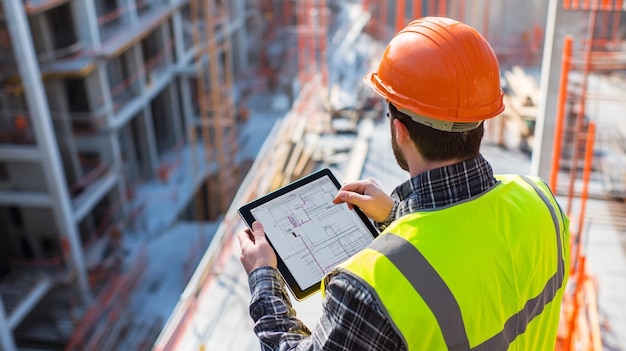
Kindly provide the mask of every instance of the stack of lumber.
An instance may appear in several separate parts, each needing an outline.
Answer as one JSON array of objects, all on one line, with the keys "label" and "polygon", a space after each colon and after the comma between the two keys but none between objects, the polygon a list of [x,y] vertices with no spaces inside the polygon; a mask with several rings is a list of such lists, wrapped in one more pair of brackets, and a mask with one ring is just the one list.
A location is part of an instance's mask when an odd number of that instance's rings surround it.
[{"label": "stack of lumber", "polygon": [[330,116],[323,108],[320,90],[313,82],[303,87],[291,110],[285,118],[278,131],[274,136],[273,144],[274,152],[269,154],[268,162],[265,166],[263,181],[268,183],[265,187],[270,190],[276,189],[310,172],[314,166],[313,156],[318,148],[318,136],[329,129]]},{"label": "stack of lumber", "polygon": [[504,102],[506,106],[504,113],[506,120],[506,127],[509,131],[509,139],[500,143],[511,146],[517,144],[521,150],[529,152],[532,151],[534,134],[534,127],[538,109],[539,88],[534,78],[529,75],[519,66],[513,66],[511,70],[505,72],[504,75],[508,88],[504,98]]}]

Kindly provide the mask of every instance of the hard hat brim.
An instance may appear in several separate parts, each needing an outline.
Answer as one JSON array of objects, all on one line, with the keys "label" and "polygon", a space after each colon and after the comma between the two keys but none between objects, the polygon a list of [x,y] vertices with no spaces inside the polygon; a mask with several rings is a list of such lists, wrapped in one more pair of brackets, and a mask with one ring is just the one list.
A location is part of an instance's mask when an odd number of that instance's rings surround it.
[{"label": "hard hat brim", "polygon": [[[453,122],[478,122],[498,116],[503,112],[505,107],[503,103],[504,93],[501,88],[496,99],[482,106],[473,106],[470,112],[466,109],[462,110],[458,108],[450,107],[442,107],[427,105],[416,100],[405,96],[395,91],[390,87],[384,84],[378,75],[378,72],[374,70],[365,75],[363,79],[364,83],[385,99],[392,103],[393,105],[423,116],[429,117],[438,120]],[[493,106],[498,106],[495,110]]]}]

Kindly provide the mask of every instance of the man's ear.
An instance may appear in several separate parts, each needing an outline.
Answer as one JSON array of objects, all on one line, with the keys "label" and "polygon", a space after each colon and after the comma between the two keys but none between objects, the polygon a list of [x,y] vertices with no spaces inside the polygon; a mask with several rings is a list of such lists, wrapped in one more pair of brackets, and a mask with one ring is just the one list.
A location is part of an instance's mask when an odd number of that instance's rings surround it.
[{"label": "man's ear", "polygon": [[399,141],[397,142],[403,141],[407,138],[409,138],[408,130],[405,124],[395,117],[393,120],[396,140]]}]

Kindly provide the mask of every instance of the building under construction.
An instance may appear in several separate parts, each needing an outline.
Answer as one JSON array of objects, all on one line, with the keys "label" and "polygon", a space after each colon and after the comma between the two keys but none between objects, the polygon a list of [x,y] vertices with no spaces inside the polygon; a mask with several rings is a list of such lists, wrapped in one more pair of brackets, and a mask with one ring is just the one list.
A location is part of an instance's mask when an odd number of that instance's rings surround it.
[{"label": "building under construction", "polygon": [[[0,219],[1,337],[23,347],[62,349],[114,349],[117,337],[133,322],[123,312],[148,261],[144,250],[124,247],[124,236],[145,234],[157,230],[144,223],[154,197],[142,196],[141,187],[147,184],[162,189],[159,201],[168,202],[174,197],[183,204],[175,216],[201,221],[213,220],[226,210],[247,161],[237,157],[237,125],[246,112],[238,107],[232,76],[249,68],[248,58],[258,7],[252,9],[243,1],[158,1],[8,0],[0,6]],[[172,187],[173,182],[191,184],[187,192]],[[190,169],[182,175],[178,168]]]},{"label": "building under construction", "polygon": [[[342,181],[371,176],[399,184],[394,175],[374,173],[372,161],[385,146],[372,133],[381,122],[382,103],[364,90],[360,81],[394,33],[415,17],[446,16],[471,24],[489,40],[500,61],[507,111],[487,125],[486,144],[506,162],[516,162],[548,180],[572,220],[573,254],[575,265],[563,310],[558,344],[559,350],[594,349],[611,346],[626,350],[626,300],[613,294],[625,287],[626,199],[626,122],[623,117],[626,98],[626,27],[620,19],[626,5],[622,0],[478,1],[452,0],[395,1],[373,0],[126,0],[2,0],[0,11],[0,350],[101,350],[258,349],[247,312],[249,293],[233,234],[243,225],[235,211],[240,205],[323,166],[334,168]],[[585,256],[610,254],[582,245],[595,236],[617,243],[616,261],[604,263]],[[319,312],[319,296],[295,307],[311,328]]]}]

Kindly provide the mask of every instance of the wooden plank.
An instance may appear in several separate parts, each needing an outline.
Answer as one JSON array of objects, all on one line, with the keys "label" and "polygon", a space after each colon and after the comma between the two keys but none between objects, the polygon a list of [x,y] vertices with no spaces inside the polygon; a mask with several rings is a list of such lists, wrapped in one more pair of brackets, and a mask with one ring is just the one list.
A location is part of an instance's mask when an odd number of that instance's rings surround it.
[{"label": "wooden plank", "polygon": [[283,173],[284,177],[283,183],[288,183],[294,180],[294,170],[298,161],[302,154],[304,147],[304,143],[302,141],[295,144],[293,150]]},{"label": "wooden plank", "polygon": [[537,105],[539,90],[537,84],[533,78],[525,73],[525,72],[521,67],[517,66],[512,66],[512,72],[521,88],[522,92],[521,96],[525,98],[529,98],[533,106]]},{"label": "wooden plank", "polygon": [[306,166],[310,163],[312,156],[316,150],[319,138],[319,135],[312,135],[304,150],[299,160],[294,169],[293,174],[294,178],[298,178],[303,177]]},{"label": "wooden plank", "polygon": [[529,134],[529,130],[526,124],[524,119],[515,107],[516,103],[515,104],[514,99],[507,95],[505,95],[504,100],[506,107],[504,113],[509,116],[515,125],[514,128],[520,131],[520,135],[524,136]]},{"label": "wooden plank", "polygon": [[290,135],[291,135],[290,141],[293,143],[298,143],[302,141],[305,130],[307,126],[307,119],[305,118],[296,118],[296,121]]}]

